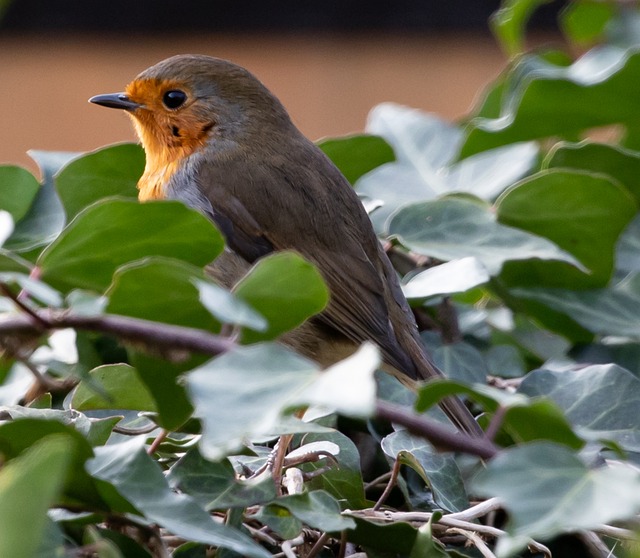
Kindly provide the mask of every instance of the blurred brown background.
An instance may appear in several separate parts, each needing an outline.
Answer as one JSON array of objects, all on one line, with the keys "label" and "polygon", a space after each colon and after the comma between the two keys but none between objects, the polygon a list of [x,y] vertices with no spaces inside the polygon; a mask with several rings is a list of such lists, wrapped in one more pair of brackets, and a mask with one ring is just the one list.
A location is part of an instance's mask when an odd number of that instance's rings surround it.
[{"label": "blurred brown background", "polygon": [[467,114],[480,90],[498,74],[506,61],[488,31],[487,17],[499,6],[499,0],[393,0],[305,0],[180,0],[110,0],[104,3],[79,0],[0,0],[0,82],[2,86],[2,132],[0,136],[0,160],[36,168],[25,152],[30,149],[87,151],[112,142],[135,140],[127,115],[88,104],[87,99],[95,94],[121,91],[138,72],[166,57],[180,53],[201,53],[227,58],[250,69],[281,99],[302,131],[313,139],[362,131],[368,111],[379,102],[392,101],[434,112],[450,120]]},{"label": "blurred brown background", "polygon": [[300,129],[312,139],[363,130],[369,109],[379,102],[392,101],[434,112],[446,118],[458,118],[466,113],[481,88],[497,75],[506,61],[493,41],[488,35],[448,34],[427,37],[392,35],[382,37],[350,36],[233,36],[203,34],[198,36],[172,37],[170,41],[156,36],[132,40],[121,37],[96,38],[76,35],[63,38],[24,36],[0,37],[0,71],[2,87],[2,133],[0,137],[0,161],[33,166],[25,152],[30,149],[86,151],[112,142],[135,139],[125,114],[88,104],[87,99],[94,94],[120,91],[139,71],[168,56],[180,53],[203,53],[229,59],[250,69],[282,100]]}]

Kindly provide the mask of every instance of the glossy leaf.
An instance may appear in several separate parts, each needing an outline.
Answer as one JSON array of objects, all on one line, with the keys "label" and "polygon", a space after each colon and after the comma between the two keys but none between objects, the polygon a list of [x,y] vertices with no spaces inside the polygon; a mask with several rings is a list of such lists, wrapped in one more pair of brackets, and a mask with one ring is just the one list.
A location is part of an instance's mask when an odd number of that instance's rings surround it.
[{"label": "glossy leaf", "polygon": [[230,527],[217,523],[187,495],[174,493],[168,485],[160,468],[144,451],[144,438],[133,438],[125,442],[96,448],[96,456],[87,463],[87,469],[92,476],[112,485],[120,495],[132,503],[149,520],[163,527],[176,535],[185,539],[231,549],[245,556],[259,558],[266,558],[271,555],[255,543],[247,536]]},{"label": "glossy leaf", "polygon": [[[310,433],[304,435],[303,440],[304,445],[316,443],[335,444],[338,449],[337,453],[332,452],[338,466],[331,466],[321,475],[308,481],[304,484],[308,490],[324,490],[340,501],[343,507],[358,509],[366,504],[361,468],[361,457],[357,447],[351,439],[339,431],[332,431],[328,433]],[[316,461],[299,466],[304,471],[315,471],[328,465],[327,460]]]},{"label": "glossy leaf", "polygon": [[4,247],[17,252],[29,251],[46,245],[55,239],[64,227],[65,223],[64,209],[56,193],[53,181],[53,176],[45,165],[43,169],[43,183],[35,196],[33,202],[24,216],[16,225],[13,233]]},{"label": "glossy leaf", "polygon": [[596,334],[626,336],[636,338],[640,337],[640,323],[637,318],[640,310],[640,286],[637,279],[627,284],[624,284],[612,289],[595,289],[583,291],[575,291],[567,289],[513,289],[513,294],[521,299],[526,299],[538,302],[558,312],[562,312],[590,331]]},{"label": "glossy leaf", "polygon": [[472,120],[462,152],[462,157],[514,142],[551,136],[570,137],[582,130],[610,124],[625,123],[633,124],[637,121],[640,109],[635,101],[639,94],[640,54],[632,49],[627,50],[618,46],[609,45],[589,50],[567,68],[535,55],[526,55],[520,58],[511,69],[507,78],[509,85],[502,99],[501,112],[498,118],[476,118]]},{"label": "glossy leaf", "polygon": [[[593,528],[608,522],[632,517],[640,508],[640,473],[624,464],[606,466],[595,470],[589,470],[574,453],[563,447],[549,443],[537,442],[504,450],[487,465],[473,480],[472,489],[481,495],[499,497],[504,503],[509,515],[507,526],[508,536],[499,540],[497,548],[497,556],[508,556],[525,547],[530,538],[546,541],[561,533]],[[535,475],[523,476],[523,470],[535,470]]]},{"label": "glossy leaf", "polygon": [[11,165],[0,165],[0,209],[9,213],[15,222],[23,218],[34,200],[39,188],[39,184],[37,180],[30,172],[23,168]]},{"label": "glossy leaf", "polygon": [[358,134],[344,137],[323,139],[316,144],[329,157],[351,184],[354,184],[356,180],[366,173],[383,164],[393,161],[395,158],[393,150],[385,140],[378,136],[363,134]]},{"label": "glossy leaf", "polygon": [[205,457],[216,460],[225,456],[227,452],[238,448],[252,437],[262,436],[269,433],[276,425],[281,412],[294,403],[296,394],[309,385],[318,372],[317,365],[275,344],[259,344],[254,346],[240,347],[209,362],[187,375],[187,389],[196,408],[195,414],[203,420],[203,436],[199,447]]},{"label": "glossy leaf", "polygon": [[172,486],[189,495],[207,510],[223,510],[229,508],[243,508],[272,501],[276,496],[275,487],[272,477],[269,473],[246,481],[238,480],[233,468],[227,459],[216,463],[204,459],[197,448],[192,448],[172,467],[168,479]]},{"label": "glossy leaf", "polygon": [[106,147],[77,158],[65,166],[56,177],[56,187],[69,221],[83,209],[104,198],[115,196],[137,198],[136,184],[143,171],[145,163],[145,157],[142,148],[136,144],[120,144]]},{"label": "glossy leaf", "polygon": [[498,274],[505,261],[537,258],[566,261],[578,265],[575,259],[548,240],[528,233],[524,231],[497,223],[494,216],[480,204],[461,199],[448,198],[430,202],[410,205],[396,213],[391,220],[389,227],[390,234],[397,236],[399,241],[408,248],[418,253],[444,260],[451,260],[466,257],[474,257],[482,263],[491,275]]},{"label": "glossy leaf", "polygon": [[499,10],[494,13],[490,21],[491,27],[494,34],[500,42],[502,47],[508,54],[512,56],[522,51],[524,44],[524,37],[526,25],[533,12],[540,6],[549,2],[551,0],[504,0]]},{"label": "glossy leaf", "polygon": [[80,213],[56,240],[42,254],[38,262],[42,272],[42,278],[54,286],[66,290],[79,287],[103,291],[109,284],[116,268],[128,262],[150,256],[174,257],[195,265],[204,266],[213,260],[223,247],[222,236],[205,217],[177,202],[151,202],[143,204],[122,200],[105,200],[91,206]]},{"label": "glossy leaf", "polygon": [[126,264],[115,271],[108,295],[107,312],[182,326],[217,331],[221,325],[200,302],[200,296],[195,281],[205,281],[205,275],[201,268],[176,259],[161,257],[149,257]]},{"label": "glossy leaf", "polygon": [[48,508],[56,502],[62,492],[70,461],[72,450],[71,440],[67,437],[54,435],[46,437],[33,445],[17,458],[4,466],[0,473],[0,555],[18,558],[32,558],[36,553],[45,533]]},{"label": "glossy leaf", "polygon": [[505,193],[497,202],[498,221],[549,239],[563,250],[573,255],[585,267],[581,270],[561,264],[548,265],[537,262],[510,267],[503,278],[510,284],[576,288],[605,285],[611,276],[614,263],[614,248],[618,237],[637,211],[637,206],[633,197],[617,183],[601,175],[557,169],[543,172],[523,181]]},{"label": "glossy leaf", "polygon": [[488,282],[490,278],[485,267],[474,257],[464,257],[428,269],[412,276],[403,286],[403,291],[407,299],[424,299],[435,296],[461,293]]},{"label": "glossy leaf", "polygon": [[355,523],[353,519],[340,515],[340,508],[337,501],[326,492],[319,490],[303,494],[291,495],[280,498],[276,501],[276,505],[284,507],[306,524],[321,531],[332,532],[338,532],[347,529],[351,529],[355,527]]},{"label": "glossy leaf", "polygon": [[259,261],[234,288],[234,294],[252,307],[267,320],[269,327],[265,332],[243,329],[242,337],[243,343],[252,343],[265,340],[270,340],[299,325],[305,320],[323,310],[329,299],[328,290],[320,274],[314,266],[294,252],[278,252]]},{"label": "glossy leaf", "polygon": [[386,455],[414,469],[433,492],[433,497],[437,504],[447,511],[452,512],[460,511],[470,506],[463,488],[462,477],[452,454],[439,453],[427,442],[423,439],[412,436],[404,430],[391,433],[381,441],[382,448]]},{"label": "glossy leaf", "polygon": [[580,435],[591,440],[612,440],[629,451],[640,451],[640,420],[635,410],[640,399],[640,380],[628,371],[615,365],[596,365],[576,370],[565,370],[560,372],[541,369],[527,375],[518,391],[531,397],[545,396],[553,400],[566,414],[568,419]]},{"label": "glossy leaf", "polygon": [[91,371],[88,378],[81,381],[73,392],[72,403],[73,408],[80,410],[105,409],[126,409],[139,411],[156,412],[156,406],[146,387],[140,380],[134,368],[125,364],[115,364],[99,366]]},{"label": "glossy leaf", "polygon": [[640,184],[636,178],[640,172],[640,153],[617,145],[586,141],[578,143],[571,143],[561,142],[555,145],[543,162],[543,168],[551,168],[583,170],[592,173],[603,174],[614,179],[627,189],[633,195],[637,204],[640,200]]}]

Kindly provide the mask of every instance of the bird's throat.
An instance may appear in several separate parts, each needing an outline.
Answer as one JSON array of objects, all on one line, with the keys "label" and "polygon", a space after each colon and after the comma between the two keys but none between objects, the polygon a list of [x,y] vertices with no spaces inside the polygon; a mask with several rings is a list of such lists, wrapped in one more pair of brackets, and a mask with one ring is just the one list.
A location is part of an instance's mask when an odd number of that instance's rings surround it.
[{"label": "bird's throat", "polygon": [[146,154],[146,163],[144,172],[138,183],[139,197],[141,201],[166,199],[166,187],[172,177],[188,157],[204,145],[204,138],[185,138],[179,142],[174,138],[168,138],[153,126],[146,125],[134,118],[135,127]]}]

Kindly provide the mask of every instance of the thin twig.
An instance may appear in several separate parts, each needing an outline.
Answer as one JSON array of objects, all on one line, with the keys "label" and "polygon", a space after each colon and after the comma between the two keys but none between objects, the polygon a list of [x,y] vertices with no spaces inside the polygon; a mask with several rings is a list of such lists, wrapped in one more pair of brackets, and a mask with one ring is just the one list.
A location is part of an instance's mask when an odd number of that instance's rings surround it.
[{"label": "thin twig", "polygon": [[319,554],[326,543],[330,537],[328,533],[323,533],[318,539],[311,549],[307,555],[307,558],[315,558]]},{"label": "thin twig", "polygon": [[476,533],[457,528],[452,528],[447,531],[459,534],[468,539],[478,550],[484,558],[496,558],[496,556],[489,548],[481,537]]},{"label": "thin twig", "polygon": [[[227,338],[194,328],[165,324],[142,319],[107,314],[94,316],[77,315],[65,310],[42,309],[33,311],[42,323],[47,324],[47,329],[61,329],[69,327],[84,330],[111,334],[128,341],[144,343],[165,348],[181,349],[215,356],[228,351],[234,347],[235,343]],[[16,315],[0,317],[0,335],[23,333],[39,334],[42,330],[35,326],[33,316]]]},{"label": "thin twig", "polygon": [[161,444],[166,438],[168,435],[168,430],[162,429],[158,435],[154,440],[148,449],[147,452],[148,455],[153,455],[157,450]]},{"label": "thin twig", "polygon": [[621,528],[608,525],[603,525],[596,527],[593,531],[602,536],[606,536],[618,539],[637,541],[637,533],[634,532],[628,529]]},{"label": "thin twig", "polygon": [[20,297],[20,295],[15,295],[7,284],[3,282],[0,282],[0,292],[13,301],[15,305],[27,315],[32,317],[35,322],[39,325],[40,329],[48,329],[49,325],[47,321],[37,313],[37,311],[29,307],[23,300],[24,297]]},{"label": "thin twig", "polygon": [[391,475],[385,489],[373,508],[374,511],[378,511],[391,492],[393,488],[396,484],[400,469],[401,465],[400,459],[396,458],[393,467],[391,471]]},{"label": "thin twig", "polygon": [[364,490],[367,491],[372,488],[379,484],[383,483],[387,483],[393,472],[389,471],[370,481],[364,484]]},{"label": "thin twig", "polygon": [[445,517],[465,521],[472,521],[480,517],[482,517],[492,512],[502,508],[502,503],[500,499],[494,497],[479,503],[462,511],[449,514]]},{"label": "thin twig", "polygon": [[437,422],[416,414],[403,407],[384,401],[378,400],[376,404],[376,416],[405,427],[411,433],[427,439],[435,446],[450,451],[458,451],[463,452],[487,459],[493,457],[498,453],[498,449],[490,440],[482,438],[474,438],[465,434],[457,432]]},{"label": "thin twig", "polygon": [[293,539],[284,541],[281,545],[282,550],[284,554],[287,558],[298,558],[293,550],[293,547],[298,546],[304,544],[304,537],[301,535]]},{"label": "thin twig", "polygon": [[507,407],[503,406],[499,406],[496,411],[491,420],[487,428],[486,433],[487,438],[493,441],[498,433],[506,415]]},{"label": "thin twig", "polygon": [[56,392],[66,383],[63,381],[57,381],[50,378],[40,372],[35,364],[32,363],[27,359],[13,353],[12,357],[19,362],[29,370],[34,377],[39,386],[46,392]]}]

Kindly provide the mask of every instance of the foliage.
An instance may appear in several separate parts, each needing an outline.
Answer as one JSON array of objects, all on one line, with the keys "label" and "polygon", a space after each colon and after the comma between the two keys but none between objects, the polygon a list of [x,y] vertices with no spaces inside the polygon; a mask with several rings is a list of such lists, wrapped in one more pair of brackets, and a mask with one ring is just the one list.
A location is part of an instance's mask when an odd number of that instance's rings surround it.
[{"label": "foliage", "polygon": [[[507,0],[491,24],[512,60],[465,121],[456,125],[406,107],[386,103],[372,110],[365,134],[325,141],[321,145],[354,185],[404,279],[404,290],[421,322],[434,325],[423,337],[448,379],[429,383],[413,394],[393,378],[376,372],[380,357],[370,344],[326,371],[275,342],[279,336],[323,309],[328,295],[318,271],[293,252],[261,259],[232,292],[216,285],[203,268],[223,251],[223,237],[206,218],[176,202],[136,203],[136,185],[145,157],[138,145],[116,145],[88,154],[34,152],[43,180],[13,166],[0,167],[0,340],[0,556],[201,557],[213,546],[219,556],[333,556],[348,542],[372,556],[523,556],[548,554],[560,536],[575,532],[572,555],[587,555],[583,541],[603,555],[633,555],[640,503],[640,419],[637,410],[640,397],[640,102],[640,14],[630,3],[573,2],[559,15],[566,49],[524,53],[526,21],[542,0]],[[458,453],[435,451],[430,425],[443,419],[435,404],[448,394],[464,395],[495,445],[478,447],[456,435]],[[280,496],[266,467],[275,439],[282,434],[293,438],[285,481],[289,494]],[[411,433],[399,424],[415,424]]]}]

